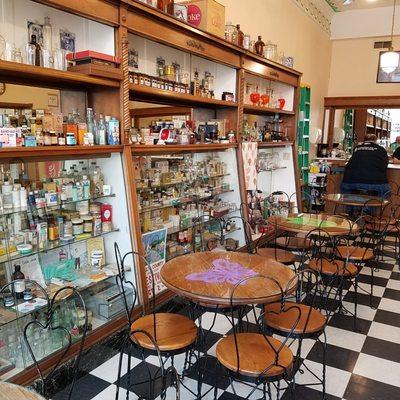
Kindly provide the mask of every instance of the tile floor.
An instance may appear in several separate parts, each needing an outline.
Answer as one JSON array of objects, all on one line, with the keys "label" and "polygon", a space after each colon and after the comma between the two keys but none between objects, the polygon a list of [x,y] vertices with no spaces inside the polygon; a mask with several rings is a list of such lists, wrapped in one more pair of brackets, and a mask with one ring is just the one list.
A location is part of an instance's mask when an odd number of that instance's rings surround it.
[{"label": "tile floor", "polygon": [[[393,259],[385,257],[383,262],[376,263],[376,286],[373,299],[374,309],[369,308],[369,295],[360,294],[358,333],[353,331],[352,316],[335,314],[331,319],[326,329],[328,346],[327,373],[327,400],[373,400],[400,399],[400,278],[399,267],[394,265]],[[110,400],[115,398],[118,362],[118,351],[119,345],[117,340],[113,340],[91,350],[85,356],[80,376],[75,389],[73,399],[84,400]],[[235,384],[236,396],[225,378],[218,381],[218,400],[242,400],[251,392],[245,384]],[[216,343],[230,330],[230,325],[224,316],[218,316],[217,322],[209,335],[205,350],[211,356],[215,354]],[[306,340],[301,356],[307,360],[309,368],[318,373],[321,369],[321,348],[311,340]],[[304,387],[298,386],[296,398],[308,400],[321,399],[320,387]],[[203,390],[211,388],[215,381],[215,367],[212,356],[207,367]],[[131,358],[134,379],[140,379],[144,372],[144,363],[138,355]],[[361,287],[368,289],[370,280],[370,268],[365,267],[360,277]],[[195,392],[197,386],[196,373],[192,372],[185,380],[185,384]],[[309,383],[313,377],[306,371],[297,375],[297,382],[302,383]],[[145,361],[152,371],[158,366],[157,357],[149,356]],[[345,296],[345,304],[352,310],[353,293],[350,289]],[[181,399],[185,400],[194,399],[194,395],[182,388]],[[207,327],[211,322],[212,315],[206,313],[203,317],[203,326]],[[54,400],[65,399],[66,389],[54,395]],[[176,360],[177,369],[183,366],[184,358],[180,355]],[[167,399],[175,398],[174,389],[168,391]],[[125,399],[126,392],[122,390],[119,399]],[[253,395],[251,399],[261,398],[260,392]],[[127,365],[128,355],[124,354],[123,364]],[[181,299],[182,312],[188,311]],[[204,399],[213,399],[213,393],[209,393]],[[287,400],[290,398],[286,392],[282,398]],[[138,399],[133,394],[129,399]],[[126,386],[126,375],[123,381]]]}]

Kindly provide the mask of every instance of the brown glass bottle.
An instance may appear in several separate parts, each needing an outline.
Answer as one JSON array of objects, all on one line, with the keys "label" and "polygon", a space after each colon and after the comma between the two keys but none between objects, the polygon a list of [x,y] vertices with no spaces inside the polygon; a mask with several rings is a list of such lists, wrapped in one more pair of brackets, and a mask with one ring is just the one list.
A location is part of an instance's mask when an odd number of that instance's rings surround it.
[{"label": "brown glass bottle", "polygon": [[255,44],[255,51],[258,55],[263,56],[264,54],[264,50],[265,44],[262,40],[262,37],[260,36],[258,36],[258,40]]},{"label": "brown glass bottle", "polygon": [[163,1],[167,4],[165,4],[165,10],[168,14],[173,15],[174,15],[174,0],[167,0]]},{"label": "brown glass bottle", "polygon": [[22,299],[25,288],[25,283],[24,278],[25,280],[25,276],[21,271],[21,266],[19,265],[15,265],[15,269],[13,274],[12,275],[12,281],[16,281],[13,285],[13,290],[14,294],[17,299]]},{"label": "brown glass bottle", "polygon": [[36,35],[31,35],[31,39],[30,44],[34,46],[35,46],[35,64],[36,66],[40,66],[41,64],[41,47],[39,43],[37,43],[37,40]]},{"label": "brown glass bottle", "polygon": [[236,25],[237,31],[237,41],[238,46],[243,47],[244,47],[244,34],[242,30],[240,29],[240,25],[238,24]]}]

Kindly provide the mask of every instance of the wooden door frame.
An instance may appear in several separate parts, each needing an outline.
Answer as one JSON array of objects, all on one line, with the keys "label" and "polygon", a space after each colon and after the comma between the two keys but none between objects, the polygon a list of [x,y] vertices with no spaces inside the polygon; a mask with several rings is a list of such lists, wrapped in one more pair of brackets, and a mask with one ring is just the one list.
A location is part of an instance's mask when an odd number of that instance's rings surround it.
[{"label": "wooden door frame", "polygon": [[[378,109],[400,108],[400,96],[350,96],[346,97],[324,97],[324,118],[327,111],[329,111],[329,117],[324,119],[323,134],[323,143],[328,143],[329,150],[331,150],[333,146],[334,123],[336,111],[340,109],[363,109],[367,108]],[[325,124],[328,120],[327,140],[325,142]]]}]

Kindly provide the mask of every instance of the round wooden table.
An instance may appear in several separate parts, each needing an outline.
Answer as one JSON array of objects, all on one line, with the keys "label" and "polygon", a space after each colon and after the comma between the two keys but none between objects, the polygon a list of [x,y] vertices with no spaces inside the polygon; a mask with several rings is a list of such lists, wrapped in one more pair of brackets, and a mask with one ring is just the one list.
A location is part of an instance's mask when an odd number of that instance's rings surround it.
[{"label": "round wooden table", "polygon": [[28,389],[22,386],[20,386],[6,382],[0,382],[0,400],[44,400],[46,399],[35,392]]},{"label": "round wooden table", "polygon": [[280,216],[271,216],[268,220],[271,225],[275,225],[277,229],[289,232],[306,234],[311,231],[319,228],[325,231],[332,236],[337,236],[349,234],[351,230],[353,233],[358,231],[358,226],[354,224],[351,225],[347,219],[339,216],[326,214],[314,214],[301,213],[297,214],[290,214],[286,217]]},{"label": "round wooden table", "polygon": [[[295,274],[290,268],[271,259],[266,259],[256,255],[234,252],[201,252],[186,255],[175,258],[164,265],[161,270],[161,280],[168,288],[177,294],[197,302],[215,305],[230,305],[230,299],[232,291],[236,284],[246,277],[261,275],[271,277],[277,280],[284,290]],[[280,296],[280,289],[274,282],[260,278],[248,279],[236,288],[233,298],[233,305],[264,304],[278,300]],[[296,283],[293,278],[293,287],[288,290],[294,292]]]},{"label": "round wooden table", "polygon": [[359,194],[342,194],[336,193],[338,194],[329,194],[324,197],[326,202],[334,203],[335,206],[340,205],[353,206],[358,207],[362,207],[368,202],[367,207],[380,207],[386,205],[389,201],[379,197],[367,195]]}]

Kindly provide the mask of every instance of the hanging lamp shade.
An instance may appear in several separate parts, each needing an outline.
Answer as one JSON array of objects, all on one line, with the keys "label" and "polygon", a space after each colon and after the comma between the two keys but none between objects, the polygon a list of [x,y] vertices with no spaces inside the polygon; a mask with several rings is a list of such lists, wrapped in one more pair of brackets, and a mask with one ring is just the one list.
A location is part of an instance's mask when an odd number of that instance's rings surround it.
[{"label": "hanging lamp shade", "polygon": [[389,51],[382,53],[380,57],[380,66],[383,71],[388,74],[393,72],[397,69],[399,65],[400,57],[399,53],[396,52],[392,50],[389,50]]}]

